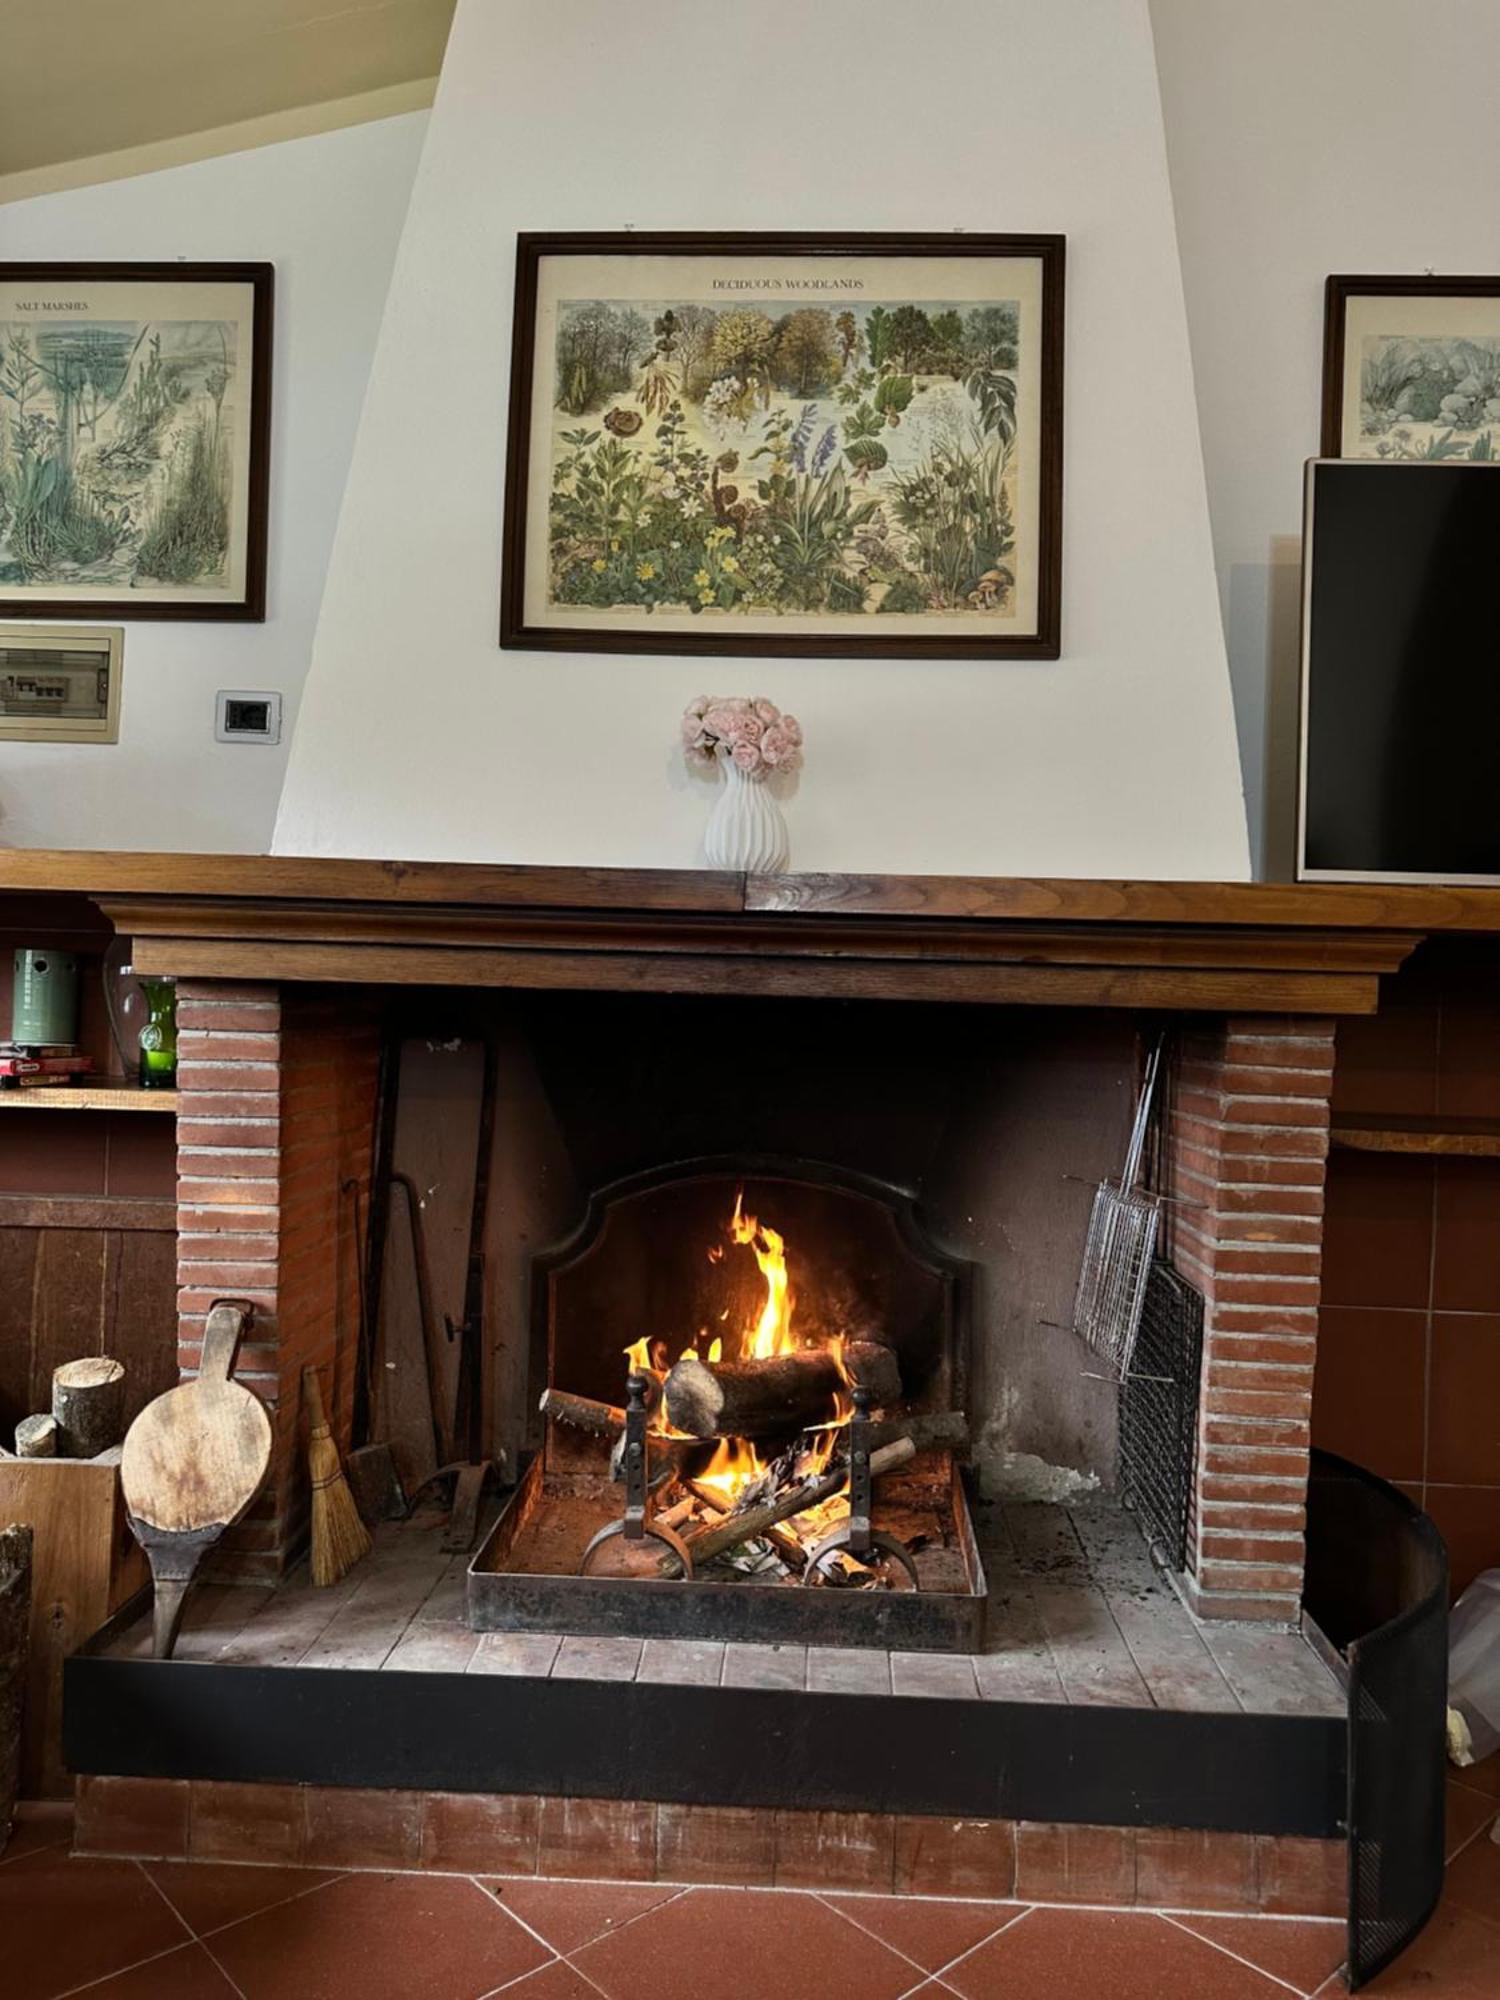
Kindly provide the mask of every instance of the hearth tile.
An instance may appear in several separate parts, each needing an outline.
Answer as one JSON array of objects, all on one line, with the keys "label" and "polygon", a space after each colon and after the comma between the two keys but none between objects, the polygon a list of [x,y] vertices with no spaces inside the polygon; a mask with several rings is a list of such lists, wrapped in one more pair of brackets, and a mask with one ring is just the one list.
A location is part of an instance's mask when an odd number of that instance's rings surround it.
[{"label": "hearth tile", "polygon": [[609,1936],[681,1893],[676,1887],[651,1884],[578,1882],[537,1879],[533,1881],[504,1881],[484,1884],[501,1906],[560,1955],[570,1955],[598,1938]]},{"label": "hearth tile", "polygon": [[1219,1910],[1254,1913],[1258,1900],[1258,1875],[1254,1835],[1225,1832],[1143,1827],[1136,1831],[1136,1903],[1141,1906],[1194,1910]]},{"label": "hearth tile", "polygon": [[1348,1928],[1341,1922],[1324,1919],[1276,1922],[1261,1917],[1193,1914],[1172,1916],[1171,1921],[1290,1985],[1299,1994],[1313,1994],[1345,1961]]},{"label": "hearth tile", "polygon": [[957,1819],[915,1815],[898,1817],[895,1827],[893,1887],[898,1895],[1008,1899],[1015,1884],[1015,1828],[1012,1822],[999,1820]]},{"label": "hearth tile", "polygon": [[833,1908],[929,1973],[937,1973],[1023,1914],[1027,1905],[992,1902],[939,1901],[915,1898],[841,1895],[824,1897]]},{"label": "hearth tile", "polygon": [[1259,1908],[1270,1915],[1343,1917],[1347,1909],[1348,1847],[1343,1839],[1315,1839],[1290,1836],[1256,1836]]},{"label": "hearth tile", "polygon": [[996,1995],[1108,1995],[1110,2000],[1184,2000],[1274,2000],[1286,2000],[1286,1987],[1152,1912],[1040,1908],[1029,1911],[942,1974],[943,1985],[969,2000],[996,2000]]},{"label": "hearth tile", "polygon": [[770,1887],[775,1879],[776,1815],[773,1809],[684,1805],[661,1803],[657,1809],[657,1880],[702,1885]]},{"label": "hearth tile", "polygon": [[804,1690],[807,1682],[807,1650],[805,1646],[732,1642],[726,1646],[721,1685],[727,1687]]},{"label": "hearth tile", "polygon": [[305,1793],[306,1817],[303,1858],[307,1864],[341,1868],[410,1868],[418,1866],[421,1854],[423,1802],[418,1792],[347,1787],[310,1787]]},{"label": "hearth tile", "polygon": [[974,1700],[978,1693],[973,1664],[968,1656],[918,1652],[891,1652],[890,1664],[893,1689],[896,1695]]},{"label": "hearth tile", "polygon": [[170,1861],[143,1864],[149,1876],[194,1934],[201,1937],[277,1904],[315,1891],[338,1878],[334,1872],[325,1869]]},{"label": "hearth tile", "polygon": [[46,1849],[0,1868],[0,1938],[3,1942],[0,1977],[7,2000],[46,2000],[118,1969],[190,1941],[190,1932],[133,1860],[78,1859],[59,1849]]},{"label": "hearth tile", "polygon": [[468,2000],[507,1984],[548,1962],[551,1952],[472,1880],[437,1875],[364,1873],[345,1875],[314,1897],[282,1904],[214,1934],[212,1952],[246,2000],[408,2000],[417,1993],[425,2000]]},{"label": "hearth tile", "polygon": [[1135,1830],[1128,1828],[1023,1822],[1016,1826],[1016,1898],[1028,1902],[1105,1904],[1127,1907],[1135,1902],[1136,1875]]},{"label": "hearth tile", "polygon": [[653,1802],[613,1800],[548,1798],[540,1803],[537,1872],[541,1875],[620,1881],[652,1881],[656,1866],[656,1807]]},{"label": "hearth tile", "polygon": [[547,1678],[562,1646],[558,1636],[518,1633],[490,1632],[482,1635],[466,1670],[470,1673],[488,1673],[524,1677]]},{"label": "hearth tile", "polygon": [[1429,1481],[1425,1489],[1425,1509],[1435,1523],[1447,1547],[1452,1589],[1457,1595],[1477,1576],[1495,1563],[1497,1529],[1500,1529],[1500,1485],[1447,1485]]},{"label": "hearth tile", "polygon": [[421,1855],[422,1866],[434,1869],[500,1875],[530,1876],[536,1873],[541,1801],[536,1796],[471,1793],[434,1793],[426,1795]]},{"label": "hearth tile", "polygon": [[564,1638],[551,1670],[552,1679],[577,1679],[628,1682],[635,1678],[643,1648],[642,1640],[625,1637],[587,1637],[569,1636]]},{"label": "hearth tile", "polygon": [[194,1942],[134,1966],[86,1989],[88,2000],[235,2000],[235,1989],[202,1945]]},{"label": "hearth tile", "polygon": [[703,2000],[703,1994],[725,1990],[797,2000],[810,1992],[858,1995],[860,2000],[899,2000],[917,1981],[911,1962],[852,1924],[814,1896],[780,1896],[766,1890],[692,1889],[643,1920],[572,1955],[579,1969],[612,2000]]},{"label": "hearth tile", "polygon": [[775,1876],[776,1886],[890,1892],[894,1881],[894,1820],[887,1815],[827,1811],[817,1812],[781,1809],[776,1812],[776,1851]]},{"label": "hearth tile", "polygon": [[[1396,1996],[1396,2000],[1496,2000],[1496,1927],[1445,1901],[1413,1943],[1368,1991],[1381,1997]],[[1342,1982],[1325,1989],[1331,1999],[1343,2000]]]},{"label": "hearth tile", "polygon": [[165,1859],[182,1858],[188,1851],[191,1787],[186,1781],[89,1775],[80,1777],[76,1784],[74,1846],[78,1853],[124,1854]]},{"label": "hearth tile", "polygon": [[722,1673],[725,1648],[722,1642],[662,1639],[647,1639],[644,1646],[636,1678],[641,1683],[718,1686]]},{"label": "hearth tile", "polygon": [[1454,1781],[1471,1790],[1482,1792],[1500,1801],[1500,1751],[1496,1751],[1486,1758],[1466,1767],[1456,1774]]},{"label": "hearth tile", "polygon": [[892,1690],[890,1654],[882,1650],[810,1646],[807,1650],[807,1689],[817,1693],[889,1694]]},{"label": "hearth tile", "polygon": [[196,1781],[192,1785],[189,1853],[194,1860],[295,1863],[301,1860],[305,1823],[303,1788],[293,1785]]},{"label": "hearth tile", "polygon": [[[1445,1903],[1500,1929],[1500,1846],[1486,1836],[1470,1841],[1447,1869],[1444,1894]],[[1497,1964],[1500,1964],[1500,1942],[1496,1942]]]}]

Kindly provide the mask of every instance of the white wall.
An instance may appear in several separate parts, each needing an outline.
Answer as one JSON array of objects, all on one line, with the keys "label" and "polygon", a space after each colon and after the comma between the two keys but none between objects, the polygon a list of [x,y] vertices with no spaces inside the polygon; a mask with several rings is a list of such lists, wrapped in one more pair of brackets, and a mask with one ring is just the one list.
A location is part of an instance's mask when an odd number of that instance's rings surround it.
[{"label": "white wall", "polygon": [[[692,0],[460,0],[377,353],[276,833],[279,851],[589,863],[686,864],[695,860],[707,801],[674,756],[677,714],[701,687],[768,694],[803,717],[809,761],[791,812],[794,867],[1233,878],[1246,872],[1247,850],[1146,0],[952,0],[926,11],[898,0],[766,0],[735,8]],[[667,660],[499,652],[496,642],[500,513],[514,236],[519,229],[624,227],[1064,230],[1069,237],[1063,661],[1036,665]]]},{"label": "white wall", "polygon": [[[267,259],[277,266],[268,618],[263,625],[131,623],[126,627],[121,735],[118,747],[0,744],[0,844],[264,852],[269,840],[368,368],[427,116],[417,113],[134,178],[0,206],[0,259]],[[281,748],[214,744],[214,691],[226,687],[280,689],[287,699]]]},{"label": "white wall", "polygon": [[1213,525],[1258,873],[1289,874],[1293,832],[1301,466],[1319,447],[1323,282],[1331,272],[1493,272],[1500,268],[1500,122],[1494,97],[1500,70],[1500,4],[1481,0],[1152,0]]}]

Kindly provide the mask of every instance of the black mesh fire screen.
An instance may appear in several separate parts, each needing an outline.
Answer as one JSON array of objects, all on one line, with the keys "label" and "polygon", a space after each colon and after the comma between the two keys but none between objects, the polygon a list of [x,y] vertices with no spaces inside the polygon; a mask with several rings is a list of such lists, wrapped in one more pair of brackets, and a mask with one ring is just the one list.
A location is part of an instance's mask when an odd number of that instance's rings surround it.
[{"label": "black mesh fire screen", "polygon": [[1166,1261],[1155,1259],[1148,1278],[1141,1324],[1130,1370],[1121,1385],[1119,1415],[1121,1492],[1165,1566],[1180,1571],[1185,1565],[1203,1334],[1204,1300]]},{"label": "black mesh fire screen", "polygon": [[1315,1449],[1309,1483],[1305,1607],[1343,1656],[1348,1668],[1350,1893],[1348,1981],[1353,1990],[1375,1977],[1418,1934],[1437,1904],[1443,1877],[1448,1572],[1445,1547],[1433,1523],[1398,1490],[1353,1464]]}]

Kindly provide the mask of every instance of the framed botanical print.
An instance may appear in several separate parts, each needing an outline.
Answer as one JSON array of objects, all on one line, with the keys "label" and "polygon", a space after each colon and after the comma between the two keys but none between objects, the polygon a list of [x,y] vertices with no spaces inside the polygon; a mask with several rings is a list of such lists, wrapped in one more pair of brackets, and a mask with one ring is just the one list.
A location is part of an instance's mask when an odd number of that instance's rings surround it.
[{"label": "framed botanical print", "polygon": [[1459,277],[1334,275],[1326,285],[1322,449],[1323,457],[1484,461],[1500,458],[1500,276]]},{"label": "framed botanical print", "polygon": [[25,619],[109,616],[133,619],[260,620],[265,616],[273,287],[270,264],[0,263],[0,616]]},{"label": "framed botanical print", "polygon": [[502,559],[502,646],[596,652],[1055,658],[1059,655],[1064,240],[1061,236],[661,234],[627,233],[520,237]]}]

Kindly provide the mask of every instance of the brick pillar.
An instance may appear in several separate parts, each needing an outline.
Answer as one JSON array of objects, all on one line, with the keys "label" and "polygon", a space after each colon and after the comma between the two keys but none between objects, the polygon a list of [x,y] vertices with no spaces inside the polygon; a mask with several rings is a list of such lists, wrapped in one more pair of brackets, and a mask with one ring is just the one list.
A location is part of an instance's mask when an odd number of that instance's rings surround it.
[{"label": "brick pillar", "polygon": [[1164,1186],[1178,1201],[1168,1212],[1170,1253],[1179,1270],[1206,1297],[1205,1338],[1187,1583],[1201,1616],[1291,1622],[1298,1614],[1303,1572],[1311,1401],[1319,1303],[1322,1222],[1335,1032],[1331,1020],[1244,1017],[1191,1027],[1181,1044],[1167,1121]]},{"label": "brick pillar", "polygon": [[378,1062],[378,1033],[372,1011],[355,995],[345,1002],[303,989],[192,980],[178,986],[179,1059],[178,1164],[178,1359],[184,1378],[198,1370],[205,1313],[217,1296],[245,1297],[257,1310],[235,1376],[262,1397],[272,1415],[273,1453],[268,1479],[257,1501],[219,1547],[215,1570],[248,1581],[275,1580],[300,1551],[307,1530],[307,1497],[301,1417],[301,1369],[307,1362],[321,1367],[338,1437],[347,1444],[357,1326],[354,1209],[341,1184],[354,1178],[367,1201]]}]

